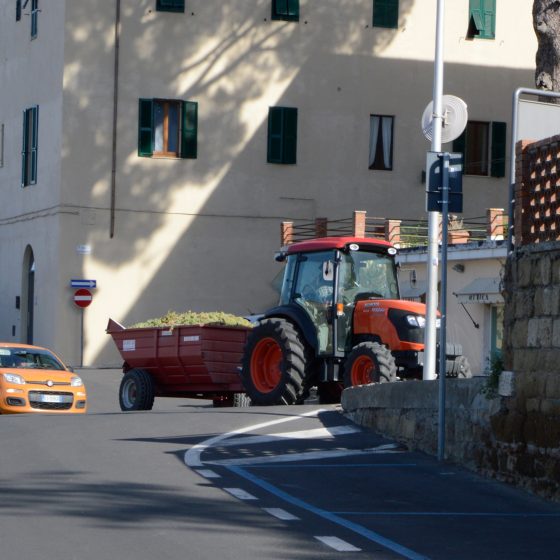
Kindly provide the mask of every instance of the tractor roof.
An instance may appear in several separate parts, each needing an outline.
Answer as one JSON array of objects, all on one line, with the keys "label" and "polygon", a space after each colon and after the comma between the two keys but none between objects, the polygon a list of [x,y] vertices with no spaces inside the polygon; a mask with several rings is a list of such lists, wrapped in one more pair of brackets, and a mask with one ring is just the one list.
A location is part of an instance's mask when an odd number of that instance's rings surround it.
[{"label": "tractor roof", "polygon": [[321,251],[337,249],[343,249],[350,244],[356,244],[365,249],[375,250],[392,248],[392,244],[384,240],[371,238],[351,237],[323,237],[294,243],[288,246],[286,250],[287,254]]}]

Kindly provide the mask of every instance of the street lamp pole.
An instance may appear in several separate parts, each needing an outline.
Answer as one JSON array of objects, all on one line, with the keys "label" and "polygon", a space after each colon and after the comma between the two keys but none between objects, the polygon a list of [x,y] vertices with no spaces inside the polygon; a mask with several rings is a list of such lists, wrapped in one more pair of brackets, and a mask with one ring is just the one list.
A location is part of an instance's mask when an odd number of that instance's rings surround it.
[{"label": "street lamp pole", "polygon": [[[436,361],[436,325],[438,292],[437,288],[438,276],[438,266],[439,212],[430,211],[428,215],[428,243],[427,266],[427,301],[426,316],[425,349],[423,373],[423,380],[436,379],[435,365]],[[436,37],[434,68],[433,97],[433,122],[431,148],[431,152],[441,152],[443,117],[443,38],[444,16],[444,0],[437,0]]]}]

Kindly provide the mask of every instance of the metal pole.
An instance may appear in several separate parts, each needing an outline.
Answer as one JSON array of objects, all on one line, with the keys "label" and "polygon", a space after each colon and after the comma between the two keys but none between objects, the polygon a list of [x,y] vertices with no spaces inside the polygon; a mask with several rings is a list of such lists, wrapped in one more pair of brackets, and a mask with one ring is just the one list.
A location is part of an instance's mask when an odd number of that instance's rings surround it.
[{"label": "metal pole", "polygon": [[441,260],[441,313],[439,359],[439,387],[438,442],[438,460],[443,461],[445,457],[445,403],[446,399],[445,392],[446,370],[446,319],[447,297],[447,250],[449,191],[449,166],[450,158],[449,153],[444,153],[442,157],[442,233]]},{"label": "metal pole", "polygon": [[[428,212],[427,290],[426,327],[425,336],[425,349],[423,375],[423,380],[435,379],[436,345],[437,286],[438,273],[439,212]],[[444,11],[444,0],[438,0],[437,5],[436,32],[436,41],[434,67],[433,102],[433,132],[431,148],[431,152],[441,152],[441,136],[443,121],[443,109],[442,105],[443,89],[443,33]]]},{"label": "metal pole", "polygon": [[81,315],[80,342],[80,367],[83,367],[84,344],[84,308],[81,308],[81,312],[80,317]]}]

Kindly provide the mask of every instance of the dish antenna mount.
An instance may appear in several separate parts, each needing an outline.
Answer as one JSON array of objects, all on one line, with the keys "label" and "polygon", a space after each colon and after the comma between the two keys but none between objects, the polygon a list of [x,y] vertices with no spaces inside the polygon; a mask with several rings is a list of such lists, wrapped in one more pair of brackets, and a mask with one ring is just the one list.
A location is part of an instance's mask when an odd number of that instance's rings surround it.
[{"label": "dish antenna mount", "polygon": [[[443,118],[441,138],[442,143],[446,143],[454,140],[460,136],[466,127],[468,118],[467,105],[463,100],[455,96],[449,95],[443,95],[442,100]],[[434,118],[433,101],[431,101],[424,110],[421,123],[423,133],[427,140],[431,141],[433,134],[433,122]]]}]

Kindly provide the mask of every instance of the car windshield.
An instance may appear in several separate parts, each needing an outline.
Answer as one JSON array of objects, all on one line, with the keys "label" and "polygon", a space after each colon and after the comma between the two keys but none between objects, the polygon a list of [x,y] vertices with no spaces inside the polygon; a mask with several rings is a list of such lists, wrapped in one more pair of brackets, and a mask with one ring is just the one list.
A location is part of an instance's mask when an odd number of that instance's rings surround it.
[{"label": "car windshield", "polygon": [[2,347],[0,350],[0,367],[6,368],[39,369],[65,370],[65,368],[59,360],[54,355],[47,351],[32,348]]}]

